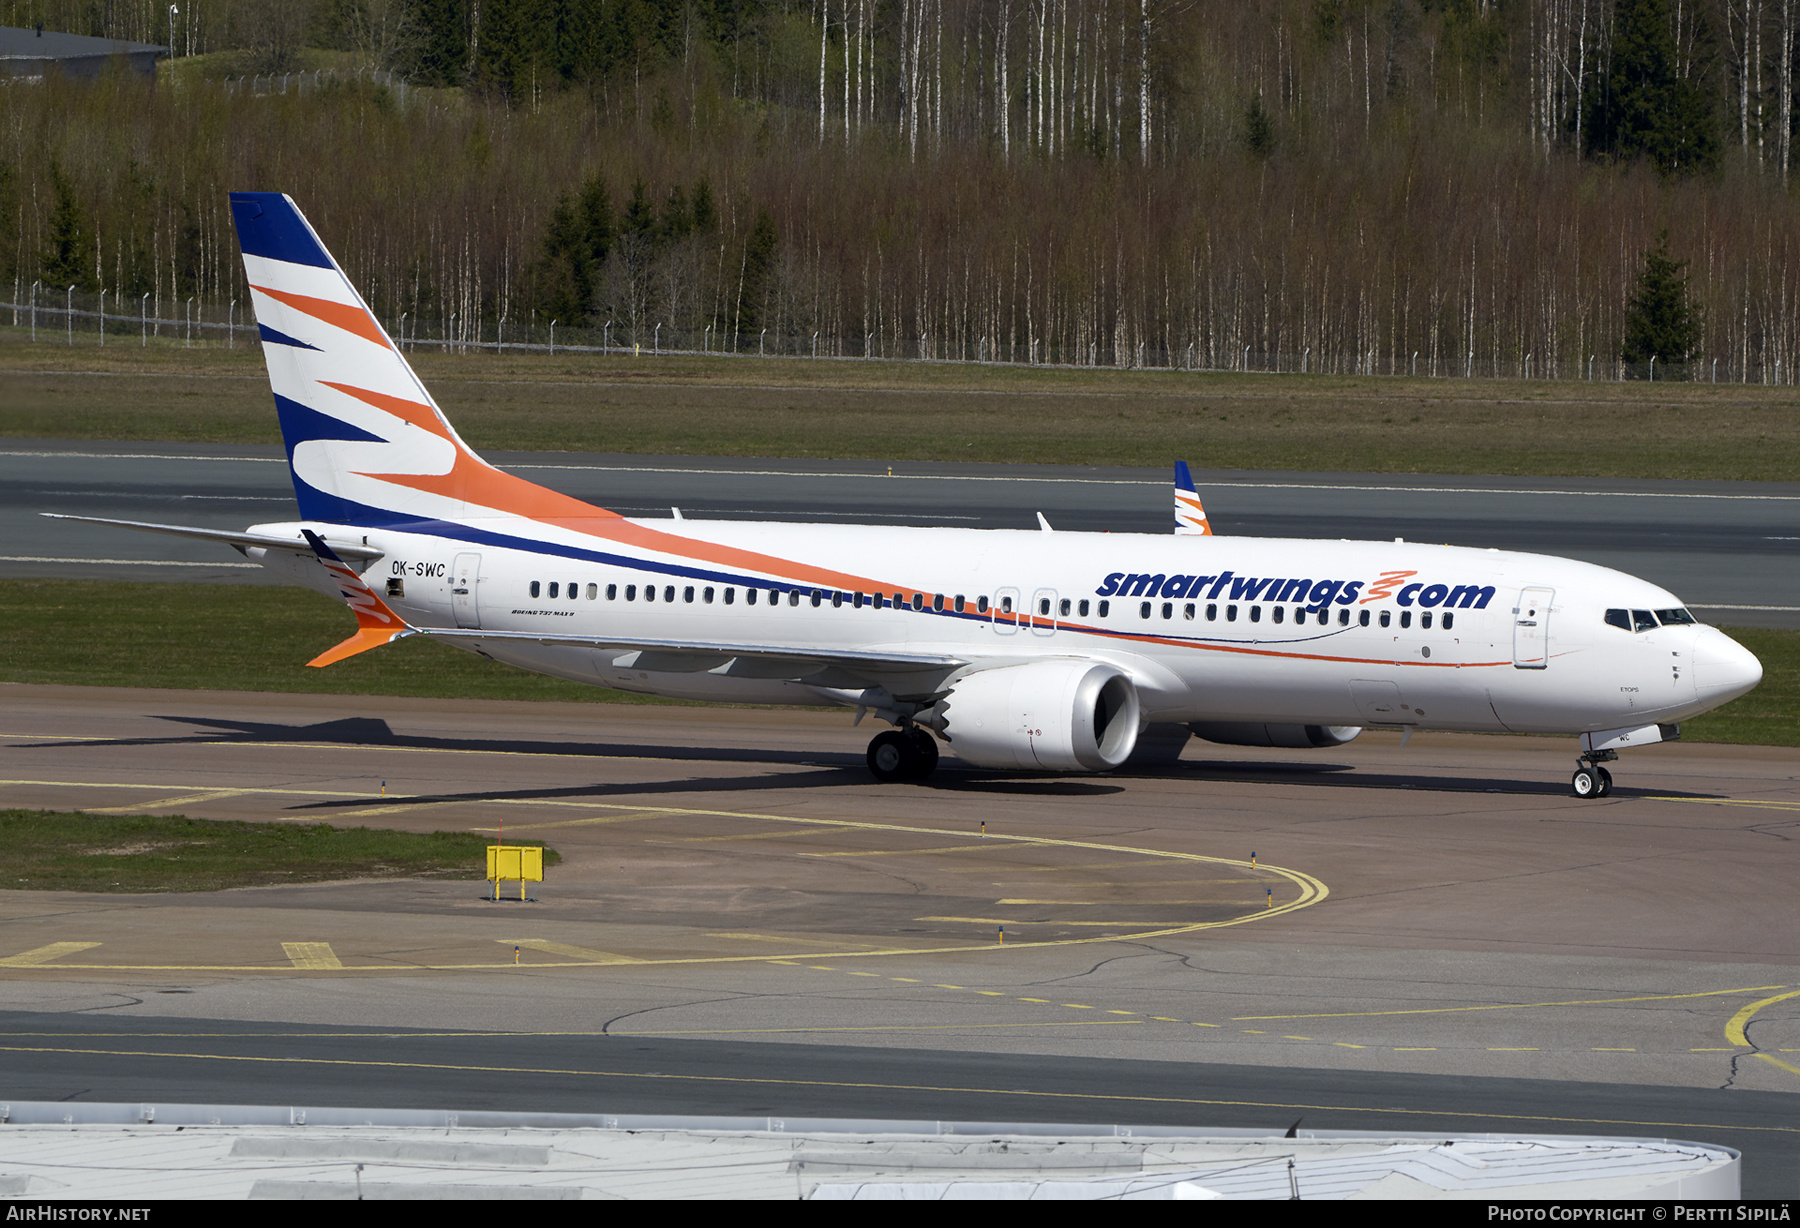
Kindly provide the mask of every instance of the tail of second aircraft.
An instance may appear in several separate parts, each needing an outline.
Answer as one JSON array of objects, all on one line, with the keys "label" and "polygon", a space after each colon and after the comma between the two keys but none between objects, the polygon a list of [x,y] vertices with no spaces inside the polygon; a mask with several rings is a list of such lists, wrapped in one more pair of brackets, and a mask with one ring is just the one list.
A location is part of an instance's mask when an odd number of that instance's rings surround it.
[{"label": "tail of second aircraft", "polygon": [[565,522],[613,515],[491,468],[463,443],[365,302],[290,198],[280,193],[233,193],[230,199],[300,511],[305,520],[371,526],[501,515]]},{"label": "tail of second aircraft", "polygon": [[1175,535],[1212,535],[1212,531],[1187,463],[1178,460],[1175,464],[1174,500]]}]

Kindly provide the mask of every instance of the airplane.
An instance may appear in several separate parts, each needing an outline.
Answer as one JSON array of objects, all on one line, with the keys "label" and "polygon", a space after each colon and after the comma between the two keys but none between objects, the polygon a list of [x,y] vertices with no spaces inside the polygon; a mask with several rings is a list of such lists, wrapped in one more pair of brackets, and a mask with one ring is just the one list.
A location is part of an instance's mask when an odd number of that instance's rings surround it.
[{"label": "airplane", "polygon": [[1403,542],[1259,539],[1213,535],[1185,464],[1177,472],[1174,533],[1118,534],[1020,530],[629,518],[491,467],[465,444],[290,197],[276,193],[233,193],[230,199],[301,518],[237,532],[71,517],[225,543],[274,572],[346,603],[358,617],[357,634],[309,663],[320,667],[406,636],[423,635],[496,661],[596,686],[697,700],[855,708],[890,725],[868,744],[867,768],[881,782],[925,780],[938,765],[940,742],[967,765],[1004,771],[1103,772],[1177,755],[1190,736],[1230,745],[1330,749],[1367,728],[1577,735],[1576,797],[1608,796],[1617,751],[1679,737],[1679,723],[1749,691],[1762,679],[1758,659],[1659,586],[1602,566],[1541,555]]}]

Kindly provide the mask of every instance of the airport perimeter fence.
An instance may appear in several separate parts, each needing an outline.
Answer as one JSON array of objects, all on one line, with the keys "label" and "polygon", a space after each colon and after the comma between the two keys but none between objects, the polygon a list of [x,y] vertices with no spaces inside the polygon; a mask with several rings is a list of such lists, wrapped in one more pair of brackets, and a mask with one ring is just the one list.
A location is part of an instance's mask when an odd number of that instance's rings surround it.
[{"label": "airport perimeter fence", "polygon": [[[595,327],[458,318],[426,319],[404,312],[382,324],[402,352],[736,357],[955,364],[1072,369],[1126,369],[1200,373],[1365,375],[1577,381],[1648,381],[1786,385],[1798,382],[1792,363],[1752,358],[1703,358],[1689,363],[1629,362],[1596,354],[1576,361],[1532,355],[1483,359],[1467,353],[1456,361],[1416,354],[1259,353],[1251,347],[1188,346],[1184,349],[1147,346],[1121,350],[1097,346],[1074,347],[976,337],[959,340],[877,334],[828,337],[821,333],[728,332],[714,328],[679,329],[660,323],[634,328],[614,321]],[[19,286],[12,302],[0,302],[0,321],[10,317],[13,337],[69,345],[149,344],[231,348],[260,346],[260,334],[247,302],[235,299],[223,305],[194,296],[172,302],[144,294],[120,311],[115,295]]]}]

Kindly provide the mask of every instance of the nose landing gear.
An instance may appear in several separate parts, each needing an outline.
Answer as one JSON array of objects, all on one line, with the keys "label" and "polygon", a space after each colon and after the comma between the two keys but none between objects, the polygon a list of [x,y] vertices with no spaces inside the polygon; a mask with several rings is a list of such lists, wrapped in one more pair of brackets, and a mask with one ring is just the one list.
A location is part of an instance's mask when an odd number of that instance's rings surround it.
[{"label": "nose landing gear", "polygon": [[1611,773],[1599,764],[1617,759],[1617,751],[1602,750],[1588,753],[1578,757],[1578,768],[1571,780],[1572,793],[1579,798],[1604,798],[1613,791],[1613,779]]},{"label": "nose landing gear", "polygon": [[929,777],[937,766],[939,754],[935,739],[924,730],[913,724],[903,728],[887,730],[875,737],[869,745],[866,757],[867,767],[877,780],[884,782],[919,781]]}]

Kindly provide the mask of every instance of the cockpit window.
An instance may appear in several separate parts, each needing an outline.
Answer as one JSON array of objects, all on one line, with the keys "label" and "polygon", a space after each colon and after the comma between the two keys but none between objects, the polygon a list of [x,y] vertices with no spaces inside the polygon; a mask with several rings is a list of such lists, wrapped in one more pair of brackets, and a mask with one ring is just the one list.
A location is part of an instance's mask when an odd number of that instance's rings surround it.
[{"label": "cockpit window", "polygon": [[1605,613],[1604,620],[1606,624],[1629,632],[1632,628],[1630,613],[1623,609],[1608,609]]},{"label": "cockpit window", "polygon": [[1656,629],[1658,624],[1653,615],[1647,610],[1632,610],[1634,631],[1641,632]]},{"label": "cockpit window", "polygon": [[1655,610],[1656,615],[1663,625],[1697,625],[1697,621],[1686,608]]}]

